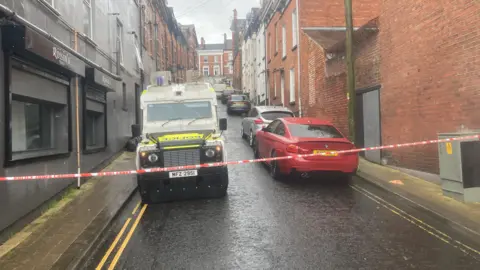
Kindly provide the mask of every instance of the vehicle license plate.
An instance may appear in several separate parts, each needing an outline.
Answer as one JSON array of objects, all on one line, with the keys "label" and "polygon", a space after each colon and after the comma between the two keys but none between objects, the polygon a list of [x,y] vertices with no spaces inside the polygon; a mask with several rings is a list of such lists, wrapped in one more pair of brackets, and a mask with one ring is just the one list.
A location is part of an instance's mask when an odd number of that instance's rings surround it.
[{"label": "vehicle license plate", "polygon": [[197,170],[187,170],[183,171],[175,171],[169,172],[169,178],[175,178],[186,177],[190,177],[197,176],[198,174]]},{"label": "vehicle license plate", "polygon": [[337,152],[333,152],[333,154],[331,150],[315,150],[314,149],[313,154],[318,154],[325,153],[321,156],[338,156],[338,153]]}]

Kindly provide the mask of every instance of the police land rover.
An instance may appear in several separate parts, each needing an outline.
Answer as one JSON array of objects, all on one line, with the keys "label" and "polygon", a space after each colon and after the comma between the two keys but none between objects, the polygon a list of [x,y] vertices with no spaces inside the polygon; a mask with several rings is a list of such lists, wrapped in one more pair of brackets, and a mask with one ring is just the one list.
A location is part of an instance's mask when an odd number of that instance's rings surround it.
[{"label": "police land rover", "polygon": [[[217,102],[215,93],[209,84],[204,82],[177,84],[171,84],[161,76],[157,76],[154,83],[147,88],[141,96],[141,108],[143,112],[143,126],[141,132],[142,139],[137,148],[136,163],[137,169],[143,169],[159,167],[171,167],[220,162],[226,161],[226,153],[222,131],[227,130],[227,118],[218,119],[217,110]],[[226,195],[228,184],[228,173],[227,166],[217,166],[213,167],[204,167],[195,169],[148,173],[137,175],[138,186],[143,203],[152,203],[194,198],[222,197]]]}]

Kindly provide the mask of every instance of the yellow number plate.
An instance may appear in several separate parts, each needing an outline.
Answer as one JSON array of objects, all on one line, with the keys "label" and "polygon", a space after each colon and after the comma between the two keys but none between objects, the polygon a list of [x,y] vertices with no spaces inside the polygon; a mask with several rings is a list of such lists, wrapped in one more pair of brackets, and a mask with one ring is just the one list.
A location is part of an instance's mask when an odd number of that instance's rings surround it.
[{"label": "yellow number plate", "polygon": [[[329,150],[315,150],[314,149],[313,154],[321,154],[324,156],[338,156],[338,153],[337,152],[333,152]],[[323,152],[325,154],[322,154]]]}]

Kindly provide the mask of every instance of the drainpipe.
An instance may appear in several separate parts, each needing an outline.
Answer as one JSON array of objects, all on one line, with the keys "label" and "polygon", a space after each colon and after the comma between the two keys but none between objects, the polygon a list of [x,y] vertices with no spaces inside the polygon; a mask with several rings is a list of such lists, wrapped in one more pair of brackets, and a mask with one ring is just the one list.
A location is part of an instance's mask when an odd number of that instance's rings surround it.
[{"label": "drainpipe", "polygon": [[300,36],[300,20],[299,20],[301,12],[300,11],[300,0],[296,0],[297,20],[297,51],[298,53],[297,58],[298,66],[297,70],[298,74],[298,79],[299,99],[299,116],[301,117],[303,116],[302,109],[302,104],[301,85],[301,67],[300,63],[301,53],[301,48],[300,43],[301,45]]},{"label": "drainpipe", "polygon": [[23,24],[27,26],[33,30],[61,47],[84,62],[108,75],[118,81],[121,81],[121,77],[104,69],[104,68],[82,55],[61,41],[42,29],[38,27],[24,18],[18,15],[10,9],[4,5],[0,4],[0,11],[6,13],[7,17],[8,17],[19,23]]}]

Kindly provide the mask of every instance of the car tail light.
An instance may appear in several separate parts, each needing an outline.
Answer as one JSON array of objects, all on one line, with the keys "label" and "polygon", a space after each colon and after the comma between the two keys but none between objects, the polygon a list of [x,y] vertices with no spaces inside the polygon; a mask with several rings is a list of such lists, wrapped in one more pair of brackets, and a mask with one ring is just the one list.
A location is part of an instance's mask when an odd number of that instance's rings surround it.
[{"label": "car tail light", "polygon": [[305,149],[298,146],[294,144],[291,144],[287,146],[286,150],[288,153],[301,154],[308,154],[311,152],[307,149]]},{"label": "car tail light", "polygon": [[257,124],[263,124],[264,123],[262,119],[260,118],[258,118],[254,120],[254,123]]}]

